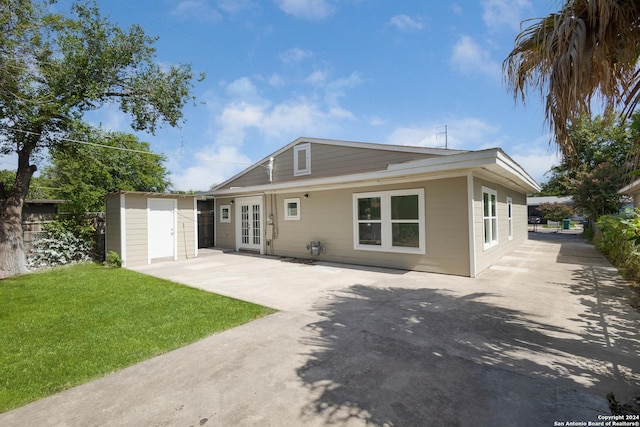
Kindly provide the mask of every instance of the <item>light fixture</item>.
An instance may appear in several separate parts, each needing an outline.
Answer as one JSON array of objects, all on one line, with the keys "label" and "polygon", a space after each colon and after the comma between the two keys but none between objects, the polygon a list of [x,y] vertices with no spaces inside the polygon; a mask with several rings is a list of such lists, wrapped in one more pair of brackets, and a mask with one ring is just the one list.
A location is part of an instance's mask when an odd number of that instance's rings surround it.
[{"label": "light fixture", "polygon": [[303,197],[306,199],[310,198],[309,197],[309,195],[307,192],[306,195],[305,193]]}]

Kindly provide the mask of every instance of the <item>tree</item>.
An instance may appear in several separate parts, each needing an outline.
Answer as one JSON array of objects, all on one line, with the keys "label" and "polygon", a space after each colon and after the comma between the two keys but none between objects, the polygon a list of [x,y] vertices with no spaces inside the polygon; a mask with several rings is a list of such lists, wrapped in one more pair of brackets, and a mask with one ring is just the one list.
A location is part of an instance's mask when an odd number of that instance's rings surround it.
[{"label": "tree", "polygon": [[138,140],[135,135],[118,132],[109,132],[89,127],[83,123],[76,123],[63,144],[57,145],[51,152],[51,165],[45,168],[43,175],[56,189],[55,197],[67,201],[60,208],[61,213],[66,213],[66,220],[71,230],[80,237],[80,230],[87,229],[87,212],[104,212],[104,196],[112,191],[123,190],[153,192],[164,192],[171,186],[167,178],[168,172],[164,166],[165,156],[155,154],[150,152],[149,144]]},{"label": "tree", "polygon": [[592,98],[601,99],[607,112],[620,106],[625,117],[633,112],[640,99],[640,71],[637,67],[640,51],[640,0],[567,0],[561,10],[535,22],[516,37],[514,48],[503,63],[506,82],[516,99],[520,97],[524,103],[529,88],[538,89],[545,100],[546,117],[561,153],[570,158],[574,153],[575,149],[569,136],[569,128],[585,115],[590,117]]},{"label": "tree", "polygon": [[563,220],[572,216],[574,212],[573,208],[567,204],[555,202],[556,203],[544,203],[540,204],[538,208],[543,215],[545,219],[552,221],[559,222]]},{"label": "tree", "polygon": [[46,149],[52,149],[61,143],[59,137],[65,134],[73,123],[81,119],[86,111],[97,109],[108,103],[118,103],[121,110],[131,116],[133,129],[153,132],[162,122],[176,127],[182,118],[182,108],[191,98],[193,74],[189,65],[173,65],[164,71],[155,61],[154,38],[148,37],[140,27],[135,25],[124,31],[101,17],[95,2],[74,3],[69,15],[50,12],[46,7],[56,0],[6,0],[0,8],[0,154],[17,153],[18,161],[15,180],[4,199],[0,200],[0,277],[26,271],[22,238],[21,212],[31,179],[36,169],[34,159]]},{"label": "tree", "polygon": [[[624,196],[618,194],[618,190],[628,183],[630,172],[633,168],[633,163],[630,159],[630,153],[636,150],[634,141],[638,140],[640,133],[631,126],[626,125],[622,120],[583,117],[569,129],[569,136],[575,152],[570,160],[566,156],[559,165],[550,170],[551,179],[543,185],[542,193],[549,195],[572,196],[574,208],[595,220],[606,214],[617,213],[624,204]],[[633,122],[639,121],[640,115],[636,114]]]}]

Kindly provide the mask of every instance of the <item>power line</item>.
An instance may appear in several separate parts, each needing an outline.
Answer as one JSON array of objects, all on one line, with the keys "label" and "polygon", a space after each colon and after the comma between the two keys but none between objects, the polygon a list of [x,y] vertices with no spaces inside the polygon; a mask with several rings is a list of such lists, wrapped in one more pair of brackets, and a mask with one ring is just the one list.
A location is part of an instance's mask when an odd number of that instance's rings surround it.
[{"label": "power line", "polygon": [[[118,150],[122,151],[153,155],[160,157],[164,157],[164,155],[148,151],[127,148],[107,145],[103,144],[94,143],[86,141],[82,141],[69,138],[61,137],[57,137],[59,140],[98,147]],[[14,128],[13,131],[21,132],[21,133],[39,136],[43,134]]]}]

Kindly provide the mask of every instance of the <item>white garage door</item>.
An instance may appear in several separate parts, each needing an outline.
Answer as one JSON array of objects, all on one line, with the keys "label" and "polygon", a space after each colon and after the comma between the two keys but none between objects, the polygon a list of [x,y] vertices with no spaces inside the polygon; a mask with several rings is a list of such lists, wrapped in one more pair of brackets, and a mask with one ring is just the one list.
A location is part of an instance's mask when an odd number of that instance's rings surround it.
[{"label": "white garage door", "polygon": [[148,249],[149,259],[170,257],[174,258],[175,252],[175,217],[176,201],[172,199],[148,199],[148,229],[149,233],[148,242]]}]

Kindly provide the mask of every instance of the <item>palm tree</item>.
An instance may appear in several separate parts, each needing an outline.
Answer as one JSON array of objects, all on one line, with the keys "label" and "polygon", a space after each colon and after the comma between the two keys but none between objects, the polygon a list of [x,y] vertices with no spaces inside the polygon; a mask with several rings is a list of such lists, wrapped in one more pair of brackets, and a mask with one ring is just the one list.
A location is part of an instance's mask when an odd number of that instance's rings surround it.
[{"label": "palm tree", "polygon": [[506,84],[516,99],[521,98],[524,103],[529,89],[538,89],[545,100],[546,119],[562,154],[568,156],[573,154],[574,148],[568,136],[568,129],[585,114],[591,115],[592,101],[600,101],[606,112],[620,108],[624,118],[629,116],[640,101],[640,71],[638,64],[640,53],[640,0],[567,0],[563,9],[544,18],[535,20],[516,37],[514,49],[504,61],[503,68]]}]

